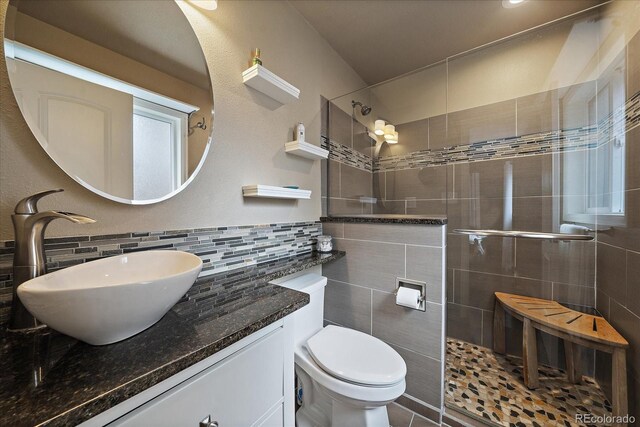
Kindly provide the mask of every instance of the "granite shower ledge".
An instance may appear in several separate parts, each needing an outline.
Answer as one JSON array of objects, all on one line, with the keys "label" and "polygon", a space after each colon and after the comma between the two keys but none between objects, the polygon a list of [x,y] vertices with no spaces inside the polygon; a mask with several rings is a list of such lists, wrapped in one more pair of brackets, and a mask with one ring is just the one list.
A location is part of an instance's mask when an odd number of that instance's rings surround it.
[{"label": "granite shower ledge", "polygon": [[76,425],[126,400],[308,304],[309,295],[267,283],[273,280],[343,257],[345,252],[336,251],[326,254],[310,253],[200,278],[183,299],[174,306],[160,322],[143,332],[122,342],[100,347],[91,346],[48,329],[34,334],[22,335],[3,332],[0,336],[0,425],[28,425],[57,426]]},{"label": "granite shower ledge", "polygon": [[447,225],[447,217],[438,215],[415,215],[393,214],[372,214],[370,215],[333,216],[319,218],[323,222],[352,223],[376,223],[399,224],[411,224],[434,225]]}]

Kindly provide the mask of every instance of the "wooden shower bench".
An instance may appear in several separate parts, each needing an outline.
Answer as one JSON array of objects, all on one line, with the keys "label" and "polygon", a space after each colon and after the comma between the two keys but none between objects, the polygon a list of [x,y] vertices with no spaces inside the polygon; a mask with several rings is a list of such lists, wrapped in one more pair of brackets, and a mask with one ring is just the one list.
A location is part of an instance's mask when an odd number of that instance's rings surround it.
[{"label": "wooden shower bench", "polygon": [[580,345],[612,354],[612,416],[623,416],[628,413],[626,359],[626,349],[629,344],[603,317],[582,313],[565,307],[554,301],[504,293],[496,292],[493,328],[494,351],[505,355],[505,313],[507,312],[516,318],[523,321],[523,373],[525,385],[530,389],[535,389],[538,385],[536,329],[557,337],[563,340],[566,358],[568,380],[577,384],[581,379],[579,361],[575,345]]}]

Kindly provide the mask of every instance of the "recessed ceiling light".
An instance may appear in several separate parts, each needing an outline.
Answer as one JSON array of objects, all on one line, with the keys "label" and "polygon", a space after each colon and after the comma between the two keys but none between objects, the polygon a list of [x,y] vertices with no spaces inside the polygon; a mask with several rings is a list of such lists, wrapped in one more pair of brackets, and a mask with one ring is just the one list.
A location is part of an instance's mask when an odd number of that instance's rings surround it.
[{"label": "recessed ceiling light", "polygon": [[527,0],[503,0],[502,2],[502,6],[505,8],[513,8],[519,6],[525,2]]}]

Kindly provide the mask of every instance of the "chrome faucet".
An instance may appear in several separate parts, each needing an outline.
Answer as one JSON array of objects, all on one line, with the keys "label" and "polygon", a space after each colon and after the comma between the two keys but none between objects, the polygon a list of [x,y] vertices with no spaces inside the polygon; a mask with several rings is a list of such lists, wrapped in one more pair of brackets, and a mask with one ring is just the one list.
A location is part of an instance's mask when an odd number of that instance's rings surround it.
[{"label": "chrome faucet", "polygon": [[46,261],[44,245],[44,233],[49,223],[55,219],[62,218],[78,224],[94,223],[96,221],[85,216],[67,212],[55,211],[38,212],[37,207],[38,200],[47,195],[64,191],[62,188],[38,193],[23,199],[16,205],[12,219],[14,227],[15,244],[13,266],[13,294],[11,314],[8,329],[14,331],[26,331],[45,326],[38,321],[35,317],[28,312],[17,296],[17,289],[19,285],[31,279],[46,273]]}]

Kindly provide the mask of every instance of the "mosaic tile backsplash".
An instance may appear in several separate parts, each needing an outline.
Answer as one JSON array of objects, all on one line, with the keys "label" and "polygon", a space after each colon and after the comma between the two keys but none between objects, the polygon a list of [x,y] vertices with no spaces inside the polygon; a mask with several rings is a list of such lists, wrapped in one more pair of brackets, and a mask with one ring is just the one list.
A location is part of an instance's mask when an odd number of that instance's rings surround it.
[{"label": "mosaic tile backsplash", "polygon": [[[204,264],[200,277],[311,252],[317,236],[322,233],[322,225],[319,221],[290,223],[205,228],[152,232],[135,232],[118,234],[53,238],[45,240],[45,247],[48,271],[52,271],[93,260],[111,256],[153,249],[174,250],[181,250],[195,254],[202,258]],[[13,241],[1,241],[0,246],[0,326],[8,321],[12,295],[12,277]]]},{"label": "mosaic tile backsplash", "polygon": [[477,142],[468,145],[422,150],[395,156],[387,156],[374,159],[326,137],[322,135],[322,146],[330,151],[330,159],[364,170],[375,172],[422,168],[456,163],[525,156],[594,148],[607,141],[618,132],[628,131],[640,125],[640,91],[627,100],[626,104],[618,108],[596,125],[573,129],[550,131]]}]

